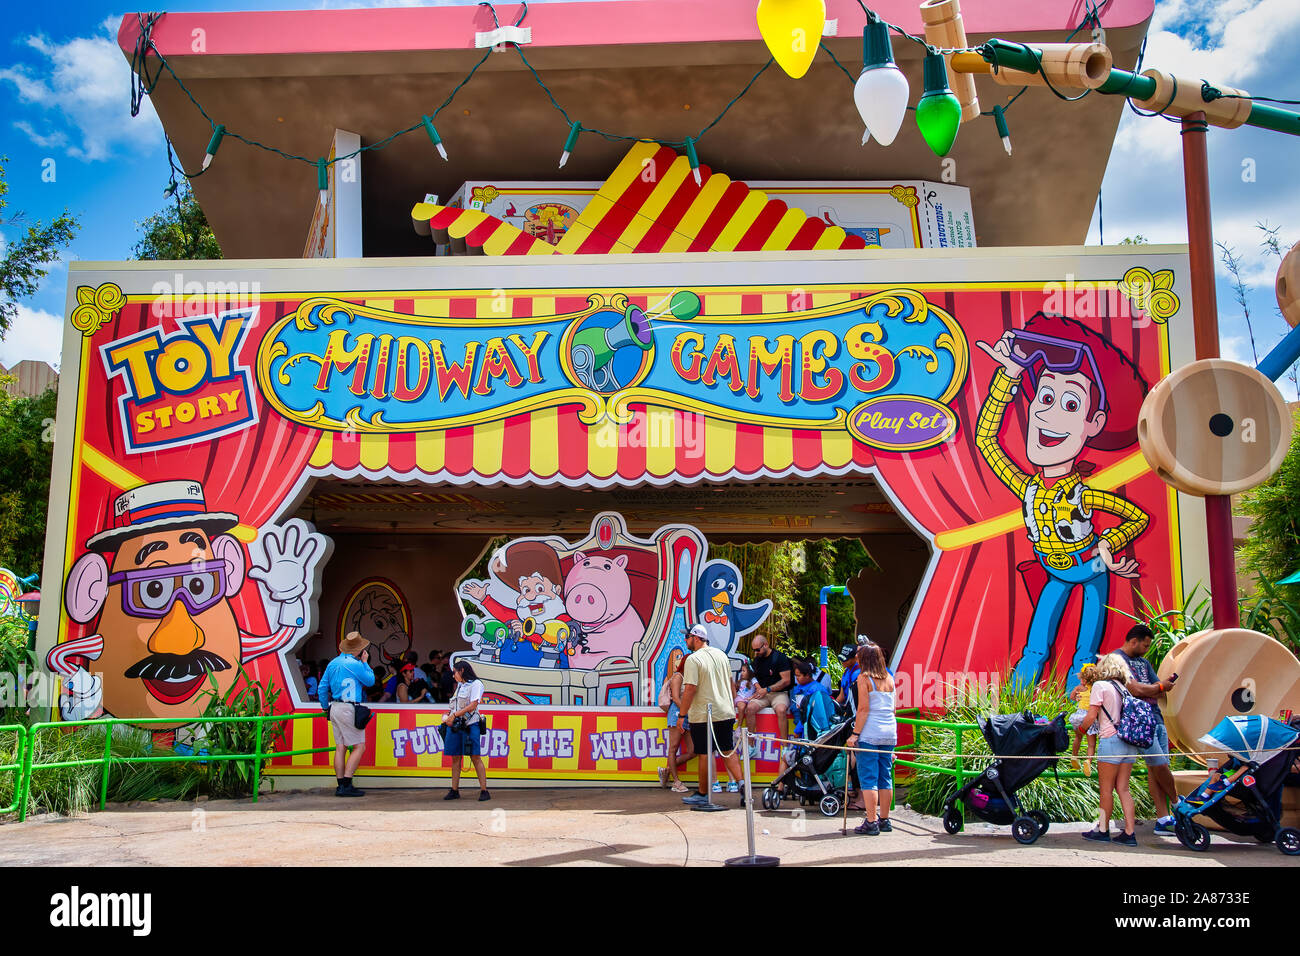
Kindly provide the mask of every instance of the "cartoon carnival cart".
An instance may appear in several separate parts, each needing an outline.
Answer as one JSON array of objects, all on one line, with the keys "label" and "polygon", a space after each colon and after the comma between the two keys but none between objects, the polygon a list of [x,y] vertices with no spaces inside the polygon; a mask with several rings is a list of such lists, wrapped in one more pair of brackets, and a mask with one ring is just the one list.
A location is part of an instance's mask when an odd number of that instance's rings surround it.
[{"label": "cartoon carnival cart", "polygon": [[469,660],[486,687],[486,697],[497,702],[557,706],[652,706],[667,674],[668,658],[674,648],[684,648],[684,634],[698,619],[696,585],[707,546],[701,534],[693,527],[678,525],[662,527],[646,540],[629,535],[620,514],[604,513],[596,517],[587,536],[574,544],[555,537],[515,539],[494,555],[488,581],[463,581],[458,594],[484,612],[466,614],[461,633],[472,649],[453,655],[453,660]]}]

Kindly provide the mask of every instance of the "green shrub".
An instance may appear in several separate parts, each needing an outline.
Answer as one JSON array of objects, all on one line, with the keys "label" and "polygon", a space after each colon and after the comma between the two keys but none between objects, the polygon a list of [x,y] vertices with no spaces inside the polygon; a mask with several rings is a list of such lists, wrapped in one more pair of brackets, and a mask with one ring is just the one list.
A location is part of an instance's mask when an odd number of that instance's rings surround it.
[{"label": "green shrub", "polygon": [[[282,692],[273,681],[264,686],[248,677],[241,666],[235,688],[223,700],[218,692],[215,675],[209,674],[211,688],[203,692],[209,698],[203,717],[248,717],[273,714],[278,700]],[[230,722],[204,723],[201,719],[190,728],[194,741],[193,746],[196,753],[223,754],[254,754],[257,743],[257,724],[253,722]],[[253,795],[255,766],[252,760],[222,760],[204,763],[203,792],[218,799],[244,797]],[[264,755],[284,742],[288,721],[265,721],[263,727],[262,750]],[[262,782],[269,789],[273,789],[274,779],[263,776]]]},{"label": "green shrub", "polygon": [[1146,657],[1154,669],[1158,669],[1164,658],[1174,645],[1190,634],[1213,627],[1213,616],[1210,598],[1202,592],[1201,584],[1197,584],[1183,602],[1182,607],[1169,610],[1162,610],[1137,591],[1137,596],[1140,606],[1140,614],[1134,615],[1117,608],[1110,609],[1136,622],[1147,625],[1155,635]]},{"label": "green shrub", "polygon": [[1240,605],[1241,626],[1271,636],[1289,648],[1293,654],[1300,656],[1300,606],[1288,598],[1289,592],[1295,590],[1276,586],[1261,576],[1258,580],[1258,590],[1256,594],[1243,600]]},{"label": "green shrub", "polygon": [[[1002,687],[949,689],[945,697],[943,722],[976,724],[978,717],[991,714],[1012,714],[1026,712],[1051,717],[1077,709],[1053,674],[1049,674],[1044,687],[1032,689]],[[1051,767],[1016,794],[1025,809],[1042,809],[1053,822],[1083,822],[1096,820],[1099,812],[1098,789],[1096,779],[1057,778]],[[932,770],[912,769],[905,802],[911,808],[930,815],[941,815],[946,801],[959,789],[955,776]],[[922,726],[915,728],[915,761],[941,768],[955,768],[956,732],[945,728]],[[992,754],[978,729],[962,731],[963,770],[979,772],[989,765]],[[1153,808],[1142,778],[1135,777],[1131,786],[1139,818],[1151,818]],[[1068,759],[1061,761],[1060,773],[1072,769]],[[1122,815],[1117,799],[1113,816]]]},{"label": "green shrub", "polygon": [[[120,762],[124,758],[174,756],[176,751],[156,744],[152,730],[116,724],[113,733],[107,795],[109,803],[164,799],[190,799],[202,793],[219,799],[252,796],[254,773],[253,761]],[[104,755],[105,731],[102,725],[72,728],[46,727],[35,735],[32,757],[34,768],[26,813],[52,812],[73,816],[98,807],[102,776],[100,763],[71,767],[40,768],[40,764],[99,759]],[[256,724],[206,723],[200,721],[178,731],[179,736],[193,738],[195,753],[253,755],[256,748]],[[221,700],[213,677],[204,717],[272,714],[281,692],[272,682],[268,687],[250,680],[241,668],[242,685]],[[262,749],[265,754],[284,740],[287,720],[266,722]],[[19,762],[17,733],[0,733],[0,763]],[[13,802],[16,773],[1,773],[0,778],[0,807]],[[274,781],[263,777],[269,788]]]},{"label": "green shrub", "polygon": [[[162,799],[187,799],[199,793],[201,774],[193,763],[122,763],[110,762],[107,797],[110,802]],[[47,768],[34,767],[27,807],[27,814],[53,812],[68,815],[83,813],[98,806],[102,777],[100,764]],[[32,765],[101,758],[104,752],[105,732],[104,727],[93,726],[72,729],[48,728],[37,731],[33,744]],[[171,750],[153,745],[150,734],[133,728],[114,727],[111,749],[113,758],[158,757],[171,755]],[[13,801],[14,774],[0,775],[0,805],[7,805]],[[9,740],[0,739],[0,760],[13,757],[12,735],[5,735]]]},{"label": "green shrub", "polygon": [[[33,675],[40,669],[36,655],[29,647],[29,630],[26,622],[14,616],[0,617],[0,673],[12,675],[16,685],[20,675]],[[30,722],[26,707],[0,706],[0,725],[13,724],[26,725]]]}]

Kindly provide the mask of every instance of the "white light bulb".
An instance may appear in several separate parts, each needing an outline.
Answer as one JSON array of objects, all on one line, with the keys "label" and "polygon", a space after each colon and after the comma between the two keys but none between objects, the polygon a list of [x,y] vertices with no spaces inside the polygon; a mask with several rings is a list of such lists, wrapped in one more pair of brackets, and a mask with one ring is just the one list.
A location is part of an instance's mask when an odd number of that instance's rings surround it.
[{"label": "white light bulb", "polygon": [[435,146],[436,150],[444,161],[449,161],[448,155],[444,145],[439,141]]},{"label": "white light bulb", "polygon": [[328,190],[321,190],[319,194],[322,207],[328,208],[329,200],[329,195]]},{"label": "white light bulb", "polygon": [[206,153],[204,158],[202,162],[201,169],[206,170],[210,166],[215,156],[211,153]]},{"label": "white light bulb", "polygon": [[1005,151],[1008,156],[1012,155],[1012,146],[1010,136],[1005,136],[1000,138],[1004,147]]},{"label": "white light bulb", "polygon": [[561,158],[559,162],[559,167],[562,168],[566,165],[571,155],[569,150],[563,150]]},{"label": "white light bulb", "polygon": [[907,79],[895,65],[889,64],[863,70],[855,85],[854,94],[855,104],[871,136],[884,146],[890,145],[894,140],[902,124],[906,111],[910,91]]},{"label": "white light bulb", "polygon": [[870,129],[865,129],[861,141],[861,146],[866,146],[870,142],[871,138],[871,133]]}]

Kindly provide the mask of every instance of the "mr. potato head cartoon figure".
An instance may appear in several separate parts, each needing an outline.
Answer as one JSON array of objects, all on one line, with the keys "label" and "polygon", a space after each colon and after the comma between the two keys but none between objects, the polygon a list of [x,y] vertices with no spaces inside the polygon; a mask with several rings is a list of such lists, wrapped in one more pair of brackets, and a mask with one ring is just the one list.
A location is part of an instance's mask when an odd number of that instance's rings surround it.
[{"label": "mr. potato head cartoon figure", "polygon": [[[106,714],[122,717],[176,717],[178,724],[200,717],[209,702],[214,678],[217,692],[224,697],[237,680],[237,665],[280,650],[301,633],[307,619],[306,603],[313,595],[316,563],[328,551],[326,539],[295,518],[285,524],[281,533],[262,531],[261,543],[266,565],[248,568],[242,544],[228,532],[240,522],[234,514],[207,511],[202,485],[196,481],[164,481],[133,488],[117,498],[113,507],[114,527],[92,536],[66,579],[65,602],[70,618],[83,625],[95,621],[95,634],[58,644],[47,656],[47,667],[65,677],[60,709],[66,720]],[[277,629],[270,635],[252,635],[240,627],[229,602],[244,585],[246,574],[264,585]]]}]

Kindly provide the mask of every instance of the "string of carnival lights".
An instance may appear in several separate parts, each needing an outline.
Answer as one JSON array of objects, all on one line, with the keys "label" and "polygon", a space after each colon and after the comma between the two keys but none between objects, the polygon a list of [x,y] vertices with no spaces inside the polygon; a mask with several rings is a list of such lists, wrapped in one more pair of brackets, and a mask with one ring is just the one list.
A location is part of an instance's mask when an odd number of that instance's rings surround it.
[{"label": "string of carnival lights", "polygon": [[[1037,78],[1063,101],[1077,101],[1095,90],[1087,87],[1079,96],[1068,96],[1056,88],[1043,64],[1043,52],[1021,43],[993,40],[977,46],[941,47],[884,20],[862,0],[857,0],[866,18],[863,34],[863,68],[856,79],[829,47],[819,41],[808,54],[804,70],[819,50],[824,50],[854,86],[854,101],[865,127],[863,145],[873,138],[885,147],[893,143],[908,110],[915,111],[917,127],[930,149],[941,158],[951,150],[962,119],[962,104],[949,86],[945,56],[974,54],[984,59],[994,75],[1007,68]],[[494,52],[490,46],[432,112],[376,141],[339,156],[310,158],[246,137],[213,118],[153,42],[153,30],[165,13],[136,14],[140,30],[132,56],[131,111],[134,117],[166,73],[210,126],[211,136],[199,171],[188,172],[174,155],[168,139],[169,184],[165,192],[170,198],[177,195],[178,177],[190,181],[208,171],[226,137],[315,169],[322,199],[327,199],[330,167],[366,152],[383,149],[401,136],[422,130],[444,162],[449,155],[435,122]],[[584,125],[558,99],[518,44],[508,41],[496,49],[515,53],[568,127],[558,166],[564,168],[583,134],[590,133],[611,142],[644,142],[685,151],[697,183],[701,181],[697,142],[719,124],[775,62],[789,73],[792,67],[768,41],[772,55],[712,120],[692,136],[670,139],[622,134]],[[925,49],[923,65],[924,89],[915,106],[909,105],[909,83],[894,60],[890,31]],[[1155,84],[1146,76],[1114,70],[1098,92],[1124,95],[1130,104]],[[1007,154],[1012,152],[1006,112],[1029,87],[1024,85],[1005,102],[975,115],[992,118]],[[1105,41],[1099,13],[1109,0],[1085,0],[1085,14],[1066,40],[1091,26],[1095,43]],[[1245,96],[1202,81],[1201,100],[1247,99],[1286,105],[1297,101]],[[1254,124],[1291,133],[1292,114],[1274,108],[1254,107],[1269,110],[1264,122]],[[492,3],[482,2],[497,24],[499,20]],[[1141,115],[1164,115],[1174,101],[1173,96],[1163,110]],[[526,2],[515,26],[519,26],[528,14]],[[759,4],[760,30],[769,39]],[[810,0],[818,9],[825,13],[821,0]],[[822,21],[816,21],[816,35],[820,38]],[[1300,117],[1295,117],[1296,132],[1300,132]],[[150,71],[151,57],[157,65]]]}]

